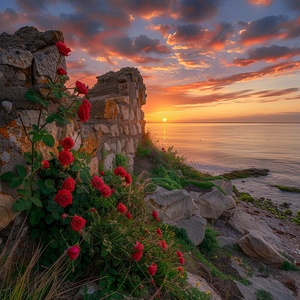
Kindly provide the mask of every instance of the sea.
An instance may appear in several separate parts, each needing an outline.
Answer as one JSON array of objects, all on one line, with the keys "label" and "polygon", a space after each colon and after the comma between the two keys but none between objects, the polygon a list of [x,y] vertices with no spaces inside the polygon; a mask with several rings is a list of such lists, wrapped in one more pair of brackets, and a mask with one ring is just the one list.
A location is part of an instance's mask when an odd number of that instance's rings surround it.
[{"label": "sea", "polygon": [[167,149],[171,147],[186,159],[186,163],[201,171],[215,175],[220,175],[233,170],[252,168],[268,169],[270,173],[266,176],[254,177],[232,180],[239,191],[248,193],[254,197],[268,199],[277,205],[288,203],[293,212],[300,211],[300,193],[287,192],[279,190],[275,185],[279,185],[300,188],[300,123],[174,123],[167,122],[163,123],[146,123],[146,129],[150,134],[153,141],[158,147]]}]

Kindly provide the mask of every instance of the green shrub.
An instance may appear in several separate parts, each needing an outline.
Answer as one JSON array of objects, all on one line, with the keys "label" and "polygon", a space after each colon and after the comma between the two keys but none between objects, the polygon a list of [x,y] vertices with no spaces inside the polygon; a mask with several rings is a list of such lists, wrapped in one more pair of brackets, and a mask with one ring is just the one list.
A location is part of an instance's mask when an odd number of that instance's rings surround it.
[{"label": "green shrub", "polygon": [[270,292],[260,289],[262,290],[258,290],[255,292],[256,298],[258,300],[272,300],[273,298],[272,294]]},{"label": "green shrub", "polygon": [[205,232],[205,236],[201,244],[198,246],[199,250],[207,256],[209,257],[213,257],[220,248],[220,246],[219,242],[216,237],[218,234],[218,232],[211,227],[209,226],[207,226]]}]

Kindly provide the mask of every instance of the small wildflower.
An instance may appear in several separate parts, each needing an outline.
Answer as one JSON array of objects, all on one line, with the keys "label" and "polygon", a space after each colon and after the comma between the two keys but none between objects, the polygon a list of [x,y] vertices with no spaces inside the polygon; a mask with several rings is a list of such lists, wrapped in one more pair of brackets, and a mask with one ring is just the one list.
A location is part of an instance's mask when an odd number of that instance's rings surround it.
[{"label": "small wildflower", "polygon": [[148,268],[148,273],[152,276],[154,276],[156,274],[157,270],[157,265],[154,263],[152,263]]},{"label": "small wildflower", "polygon": [[92,213],[96,212],[96,209],[92,207],[91,210]]}]

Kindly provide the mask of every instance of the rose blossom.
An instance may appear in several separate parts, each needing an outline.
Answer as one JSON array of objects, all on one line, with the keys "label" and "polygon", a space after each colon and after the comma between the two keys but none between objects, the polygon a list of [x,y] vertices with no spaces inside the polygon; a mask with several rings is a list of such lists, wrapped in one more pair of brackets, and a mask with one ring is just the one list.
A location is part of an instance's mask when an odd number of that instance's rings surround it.
[{"label": "rose blossom", "polygon": [[114,174],[116,175],[120,175],[121,177],[125,177],[127,174],[127,172],[123,167],[119,166],[118,168],[117,166],[114,170]]},{"label": "rose blossom", "polygon": [[125,215],[125,213],[126,213],[128,209],[127,208],[123,203],[119,203],[117,206],[117,209],[120,213]]},{"label": "rose blossom", "polygon": [[71,52],[71,49],[66,46],[64,42],[60,41],[58,41],[57,43],[56,41],[56,46],[60,54],[64,56],[68,56],[69,52]]},{"label": "rose blossom", "polygon": [[100,174],[102,176],[106,175],[105,174],[104,171],[101,171]]},{"label": "rose blossom", "polygon": [[183,267],[181,266],[180,266],[176,269],[180,272],[183,273],[184,271]]},{"label": "rose blossom", "polygon": [[62,68],[58,68],[57,70],[57,74],[60,75],[67,75],[67,71],[66,70]]},{"label": "rose blossom", "polygon": [[61,143],[64,150],[69,150],[73,148],[74,146],[74,142],[72,138],[71,137],[67,137],[63,139]]},{"label": "rose blossom", "polygon": [[161,236],[162,238],[162,232],[160,228],[156,228],[158,229],[156,231],[160,238]]},{"label": "rose blossom", "polygon": [[91,210],[92,213],[96,212],[96,209],[92,207]]},{"label": "rose blossom", "polygon": [[132,254],[132,259],[137,261],[137,262],[142,258],[143,252],[141,251],[137,252],[136,252]]},{"label": "rose blossom", "polygon": [[129,184],[132,182],[132,178],[130,174],[127,173],[125,176],[125,181],[128,185]]},{"label": "rose blossom", "polygon": [[70,190],[62,189],[60,190],[58,190],[58,191],[55,197],[54,196],[54,201],[60,205],[60,206],[65,207],[68,205],[72,204],[72,195]]},{"label": "rose blossom", "polygon": [[179,263],[182,264],[184,264],[184,258],[182,257],[179,258]]},{"label": "rose blossom", "polygon": [[132,214],[128,211],[125,216],[130,220],[132,219]]},{"label": "rose blossom", "polygon": [[101,186],[105,185],[104,184],[104,183],[103,179],[99,177],[96,175],[95,175],[92,180],[92,187],[94,187],[96,189],[100,190]]},{"label": "rose blossom", "polygon": [[62,185],[62,189],[65,189],[70,191],[70,192],[74,191],[76,185],[75,181],[72,177],[68,177],[70,178],[65,179]]},{"label": "rose blossom", "polygon": [[61,216],[62,219],[65,219],[69,216],[65,213],[63,213]]},{"label": "rose blossom", "polygon": [[111,195],[111,191],[110,187],[106,184],[103,184],[100,188],[101,195],[105,198],[107,198]]},{"label": "rose blossom", "polygon": [[182,257],[183,257],[183,255],[181,251],[177,251],[176,254],[179,258]]},{"label": "rose blossom", "polygon": [[161,241],[159,241],[158,244],[162,249],[166,250],[168,247],[167,243],[163,240]]},{"label": "rose blossom", "polygon": [[68,249],[67,248],[67,253],[70,259],[70,260],[74,260],[79,256],[81,248],[80,250],[80,247],[77,245],[75,245],[73,246]]},{"label": "rose blossom", "polygon": [[136,245],[135,245],[134,249],[138,251],[143,251],[144,250],[144,246],[138,241],[136,241]]},{"label": "rose blossom", "polygon": [[152,213],[152,217],[157,220],[158,220],[158,213],[155,209]]},{"label": "rose blossom", "polygon": [[61,165],[67,165],[71,164],[74,160],[74,158],[72,154],[69,150],[63,150],[59,153],[58,158],[58,159]]},{"label": "rose blossom", "polygon": [[75,231],[79,231],[83,228],[85,227],[86,221],[85,219],[79,216],[75,215],[72,219],[71,224],[70,222],[71,228]]},{"label": "rose blossom", "polygon": [[77,90],[79,94],[88,94],[88,89],[82,82],[78,81],[75,82],[75,83]]},{"label": "rose blossom", "polygon": [[49,161],[46,160],[42,160],[41,165],[42,168],[45,169],[46,169],[50,167],[50,165]]},{"label": "rose blossom", "polygon": [[90,113],[91,105],[89,101],[85,99],[81,102],[83,103],[79,106],[78,113],[77,113],[79,118],[81,122],[86,122],[88,121],[90,117]]},{"label": "rose blossom", "polygon": [[148,273],[152,276],[154,276],[156,274],[157,270],[157,265],[154,263],[152,263],[148,268]]}]

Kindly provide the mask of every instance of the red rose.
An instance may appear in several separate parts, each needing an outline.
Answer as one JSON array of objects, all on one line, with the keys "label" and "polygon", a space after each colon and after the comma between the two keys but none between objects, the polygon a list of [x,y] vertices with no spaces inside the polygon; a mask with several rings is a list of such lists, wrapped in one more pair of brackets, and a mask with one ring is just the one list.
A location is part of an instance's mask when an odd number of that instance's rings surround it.
[{"label": "red rose", "polygon": [[50,165],[49,161],[46,160],[42,160],[41,165],[42,168],[45,169],[46,169],[50,167]]},{"label": "red rose", "polygon": [[123,167],[119,166],[120,167],[116,167],[114,170],[114,173],[115,175],[119,175],[123,177],[125,177],[127,174],[127,172]]},{"label": "red rose", "polygon": [[106,175],[105,174],[104,171],[101,171],[100,174],[102,176]]},{"label": "red rose", "polygon": [[67,138],[63,139],[61,143],[64,150],[69,150],[73,148],[74,146],[74,142],[72,138],[70,137],[65,137]]},{"label": "red rose", "polygon": [[107,198],[111,195],[111,191],[110,187],[106,184],[103,184],[100,188],[101,195],[106,198]]},{"label": "red rose", "polygon": [[81,122],[86,122],[88,121],[90,117],[90,113],[91,105],[89,101],[85,99],[84,99],[79,107],[78,112],[78,116]]},{"label": "red rose", "polygon": [[181,251],[177,251],[176,254],[179,258],[182,257],[183,257],[183,255]]},{"label": "red rose", "polygon": [[157,265],[153,263],[148,267],[148,273],[152,276],[154,276],[156,274],[157,270]]},{"label": "red rose", "polygon": [[68,56],[69,52],[71,52],[71,49],[66,46],[65,43],[61,42],[63,41],[58,41],[57,43],[56,41],[56,46],[60,54],[64,56]]},{"label": "red rose", "polygon": [[161,241],[159,241],[158,244],[162,249],[166,250],[168,247],[167,243],[163,240]]},{"label": "red rose", "polygon": [[180,272],[183,273],[184,271],[183,267],[181,266],[180,266],[176,269]]},{"label": "red rose", "polygon": [[152,213],[152,215],[154,219],[158,220],[158,213],[155,209]]},{"label": "red rose", "polygon": [[141,251],[145,250],[144,249],[144,246],[138,241],[136,241],[136,246],[135,244],[134,250]]},{"label": "red rose", "polygon": [[130,220],[132,219],[132,214],[128,211],[125,216]]},{"label": "red rose", "polygon": [[63,213],[61,216],[62,219],[65,219],[69,216],[65,213]]},{"label": "red rose", "polygon": [[68,177],[70,178],[65,179],[62,185],[62,189],[69,190],[70,192],[74,191],[76,185],[75,181],[72,177]]},{"label": "red rose", "polygon": [[97,211],[96,210],[95,208],[91,208],[91,212],[93,213]]},{"label": "red rose", "polygon": [[79,94],[88,94],[88,88],[84,85],[86,84],[81,83],[80,81],[76,81],[75,83],[77,90]]},{"label": "red rose", "polygon": [[55,197],[54,196],[54,201],[60,205],[60,206],[65,207],[68,205],[72,204],[72,195],[70,190],[62,189],[60,190],[58,190],[58,191]]},{"label": "red rose", "polygon": [[60,75],[67,75],[67,71],[66,70],[62,68],[58,68],[57,70],[57,74]]},{"label": "red rose", "polygon": [[132,259],[137,261],[137,262],[142,258],[143,252],[141,251],[137,252],[136,252],[132,254]]},{"label": "red rose", "polygon": [[122,214],[126,214],[127,210],[127,208],[124,204],[120,203],[119,203],[117,207],[117,210]]},{"label": "red rose", "polygon": [[184,258],[182,257],[179,258],[179,263],[182,264],[184,264]]},{"label": "red rose", "polygon": [[72,154],[69,150],[63,150],[59,153],[58,158],[58,159],[61,165],[67,165],[71,164],[74,160],[74,158]]},{"label": "red rose", "polygon": [[79,231],[83,228],[85,227],[86,221],[85,219],[79,216],[75,215],[72,219],[71,224],[70,222],[71,228],[75,231]]},{"label": "red rose", "polygon": [[81,248],[80,250],[80,247],[77,245],[75,245],[73,246],[68,249],[67,248],[67,253],[70,259],[73,260],[74,260],[79,256]]},{"label": "red rose", "polygon": [[160,238],[161,236],[162,238],[162,232],[160,228],[156,228],[158,229],[156,231]]},{"label": "red rose", "polygon": [[132,178],[130,174],[127,173],[125,176],[125,181],[128,185],[129,184],[132,182]]},{"label": "red rose", "polygon": [[95,175],[92,180],[92,187],[96,188],[96,189],[100,190],[101,188],[104,184],[104,183],[103,179]]}]

